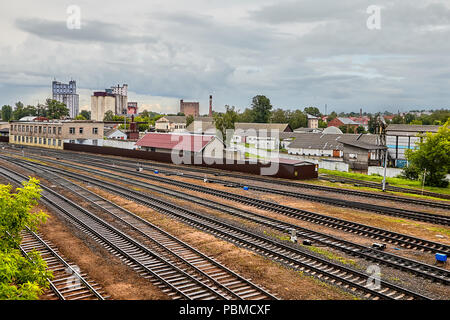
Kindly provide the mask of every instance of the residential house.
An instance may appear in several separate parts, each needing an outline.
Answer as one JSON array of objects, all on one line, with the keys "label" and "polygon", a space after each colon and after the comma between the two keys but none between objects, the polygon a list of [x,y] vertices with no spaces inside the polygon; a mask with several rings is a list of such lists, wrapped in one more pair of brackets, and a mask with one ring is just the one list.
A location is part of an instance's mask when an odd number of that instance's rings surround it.
[{"label": "residential house", "polygon": [[186,116],[163,116],[155,122],[155,128],[156,132],[182,132],[186,131]]},{"label": "residential house", "polygon": [[347,133],[356,133],[357,131],[357,129],[361,124],[358,123],[349,118],[338,117],[328,122],[328,127],[335,126],[333,127],[338,127],[345,126],[347,130]]}]

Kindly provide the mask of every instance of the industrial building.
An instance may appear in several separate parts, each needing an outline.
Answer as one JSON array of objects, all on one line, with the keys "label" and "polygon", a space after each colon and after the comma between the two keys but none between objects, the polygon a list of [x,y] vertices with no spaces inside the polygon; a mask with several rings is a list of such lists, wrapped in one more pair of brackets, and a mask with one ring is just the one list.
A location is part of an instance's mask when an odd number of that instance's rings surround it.
[{"label": "industrial building", "polygon": [[[127,93],[128,85],[124,84],[123,86],[111,87],[111,89],[105,89],[105,91],[95,91],[91,97],[91,119],[95,121],[103,121],[106,112],[110,111],[116,115],[126,115],[128,112],[128,100]],[[136,105],[136,112],[137,110],[137,103]]]},{"label": "industrial building", "polygon": [[13,144],[24,145],[57,149],[63,149],[65,143],[72,143],[92,145],[102,145],[104,130],[104,123],[89,120],[85,121],[34,121],[30,122],[14,121],[10,122],[9,144]]},{"label": "industrial building", "polygon": [[427,132],[436,133],[440,126],[434,125],[417,125],[395,124],[389,124],[386,130],[386,144],[389,153],[389,157],[393,163],[394,167],[401,168],[406,167],[407,163],[405,151],[409,149],[415,149],[417,144]]},{"label": "industrial building", "polygon": [[292,132],[292,128],[288,124],[266,123],[235,123],[235,129],[234,134],[231,141],[237,144],[248,144],[253,147],[259,149],[277,150],[279,148],[280,138],[280,134],[287,132]]},{"label": "industrial building", "polygon": [[190,116],[191,115],[195,117],[197,117],[200,115],[199,108],[199,102],[185,102],[184,100],[180,100],[180,113],[182,113],[186,116]]},{"label": "industrial building", "polygon": [[72,80],[67,84],[55,81],[52,82],[52,99],[64,103],[69,110],[69,117],[73,119],[78,115],[79,111],[79,96],[76,92],[76,81]]}]

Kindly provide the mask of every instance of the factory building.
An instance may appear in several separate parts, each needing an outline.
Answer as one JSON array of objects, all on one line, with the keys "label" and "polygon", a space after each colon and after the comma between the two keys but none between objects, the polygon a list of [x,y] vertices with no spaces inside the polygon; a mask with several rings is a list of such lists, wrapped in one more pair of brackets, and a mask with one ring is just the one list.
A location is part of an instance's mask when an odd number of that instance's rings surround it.
[{"label": "factory building", "polygon": [[91,119],[95,121],[103,121],[106,112],[110,111],[115,114],[115,110],[116,100],[115,96],[111,93],[103,92],[95,92],[91,97]]},{"label": "factory building", "polygon": [[195,117],[198,117],[200,113],[199,112],[199,102],[185,102],[184,100],[180,100],[180,112],[184,114],[185,116],[189,116],[191,115]]},{"label": "factory building", "polygon": [[63,83],[55,81],[52,82],[52,99],[64,103],[69,110],[69,117],[73,119],[78,115],[79,111],[79,96],[76,92],[76,81],[71,80],[67,85]]},{"label": "factory building", "polygon": [[[99,91],[95,92],[91,97],[91,119],[97,121],[103,121],[106,112],[110,111],[117,115],[126,115],[128,112],[128,100],[127,93],[128,85],[124,84],[123,86],[111,87],[111,89],[105,89],[105,91]],[[136,112],[137,110],[137,102],[136,104]]]}]

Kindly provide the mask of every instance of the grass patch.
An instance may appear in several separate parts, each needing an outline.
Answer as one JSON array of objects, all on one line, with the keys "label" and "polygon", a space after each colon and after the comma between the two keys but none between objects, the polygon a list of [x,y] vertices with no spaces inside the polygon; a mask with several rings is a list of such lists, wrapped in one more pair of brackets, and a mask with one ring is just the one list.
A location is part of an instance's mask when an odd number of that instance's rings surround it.
[{"label": "grass patch", "polygon": [[345,258],[335,254],[325,249],[313,246],[309,246],[301,245],[302,247],[319,254],[331,260],[337,261],[341,263],[346,265],[350,265],[356,268],[361,269],[361,267],[357,264],[355,260]]},{"label": "grass patch", "polygon": [[[379,175],[369,175],[357,173],[349,172],[345,172],[335,171],[323,169],[319,169],[319,173],[333,175],[348,178],[361,180],[366,181],[379,183],[381,184],[383,180],[383,177]],[[412,188],[420,190],[422,189],[422,181],[411,180],[399,178],[385,178],[389,185],[407,188]],[[425,190],[432,192],[444,194],[450,194],[450,187],[444,188],[425,186],[424,189]]]}]

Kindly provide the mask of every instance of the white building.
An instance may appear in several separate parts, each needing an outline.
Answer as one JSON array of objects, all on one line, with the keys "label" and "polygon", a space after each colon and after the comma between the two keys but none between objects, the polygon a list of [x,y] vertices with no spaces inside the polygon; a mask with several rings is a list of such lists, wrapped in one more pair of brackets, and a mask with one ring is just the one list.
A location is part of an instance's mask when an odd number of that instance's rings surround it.
[{"label": "white building", "polygon": [[71,80],[67,85],[63,83],[55,81],[52,82],[52,99],[64,103],[69,110],[69,117],[73,119],[78,115],[79,111],[79,96],[76,92],[76,81]]}]

